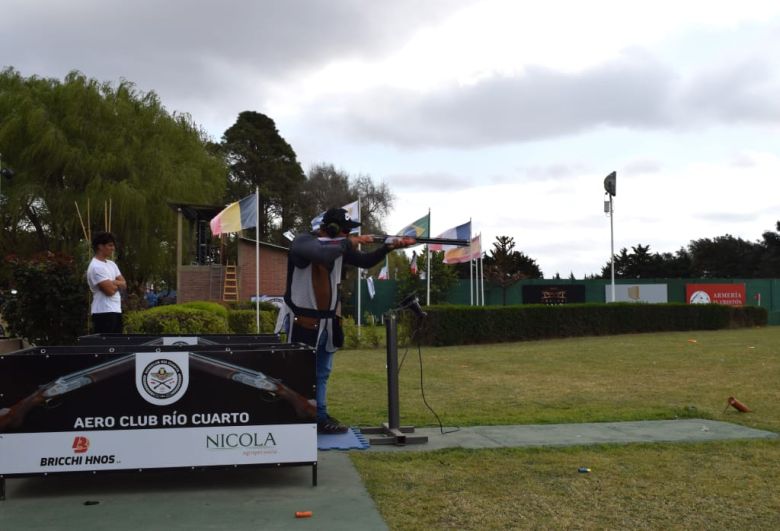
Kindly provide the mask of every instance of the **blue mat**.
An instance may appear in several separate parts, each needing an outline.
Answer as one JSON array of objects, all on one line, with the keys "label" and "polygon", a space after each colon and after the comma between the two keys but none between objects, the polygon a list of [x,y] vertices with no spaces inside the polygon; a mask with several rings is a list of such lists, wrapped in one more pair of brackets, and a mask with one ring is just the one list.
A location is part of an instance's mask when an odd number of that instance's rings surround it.
[{"label": "blue mat", "polygon": [[317,438],[318,450],[338,450],[365,449],[369,447],[369,443],[361,433],[358,428],[351,428],[343,434],[318,434]]}]

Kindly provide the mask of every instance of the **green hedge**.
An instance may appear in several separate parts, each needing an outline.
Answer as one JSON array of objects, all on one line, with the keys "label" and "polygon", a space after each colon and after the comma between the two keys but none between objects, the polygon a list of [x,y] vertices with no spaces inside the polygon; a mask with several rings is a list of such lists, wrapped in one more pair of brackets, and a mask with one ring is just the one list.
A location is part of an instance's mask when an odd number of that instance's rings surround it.
[{"label": "green hedge", "polygon": [[218,334],[229,333],[227,320],[211,311],[184,307],[180,305],[166,305],[126,314],[124,318],[125,328],[125,333],[148,334],[152,335],[171,334]]},{"label": "green hedge", "polygon": [[207,311],[215,314],[226,320],[228,319],[228,309],[224,306],[216,302],[206,301],[193,301],[185,303],[178,304],[177,307],[182,307]]},{"label": "green hedge", "polygon": [[[126,333],[162,334],[219,334],[223,333],[242,334],[256,334],[255,310],[229,310],[218,303],[204,302],[193,302],[181,304],[160,306],[145,310],[127,313],[124,319]],[[261,333],[272,333],[275,325],[277,310],[274,308],[270,310],[261,310],[260,315]]]},{"label": "green hedge", "polygon": [[[767,324],[767,312],[765,308],[751,306],[693,305],[676,303],[662,304],[611,303],[607,304],[572,304],[555,306],[539,305],[524,305],[493,307],[455,306],[433,306],[424,308],[429,315],[420,325],[419,336],[422,344],[443,346],[450,345],[488,343],[596,335],[607,335],[644,332],[697,330],[710,330],[737,327],[763,326]],[[403,320],[410,319],[407,313]]]},{"label": "green hedge", "polygon": [[[255,310],[231,310],[228,314],[228,323],[231,333],[238,334],[254,334],[257,332],[256,327],[256,319]],[[274,308],[273,310],[260,310],[260,333],[273,333],[276,321],[277,312]]]}]

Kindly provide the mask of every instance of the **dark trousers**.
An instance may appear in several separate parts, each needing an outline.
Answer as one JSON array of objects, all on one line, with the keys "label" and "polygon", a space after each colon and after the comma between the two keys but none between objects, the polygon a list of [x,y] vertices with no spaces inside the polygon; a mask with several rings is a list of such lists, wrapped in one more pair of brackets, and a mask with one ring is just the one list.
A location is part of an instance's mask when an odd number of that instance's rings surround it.
[{"label": "dark trousers", "polygon": [[110,333],[121,334],[123,331],[123,317],[122,313],[97,313],[91,315],[93,328],[93,333]]}]

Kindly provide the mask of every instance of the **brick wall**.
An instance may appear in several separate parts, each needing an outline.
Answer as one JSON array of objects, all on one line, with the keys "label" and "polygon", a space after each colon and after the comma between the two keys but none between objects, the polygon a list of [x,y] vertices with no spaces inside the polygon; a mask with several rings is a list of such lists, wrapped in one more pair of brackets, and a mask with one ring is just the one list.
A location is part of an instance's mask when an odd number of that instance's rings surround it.
[{"label": "brick wall", "polygon": [[189,266],[181,266],[179,270],[180,282],[180,291],[177,295],[177,302],[181,303],[185,302],[211,300],[220,301],[222,297],[222,291],[223,269],[221,265],[191,265]]},{"label": "brick wall", "polygon": [[[177,302],[186,302],[200,300],[222,301],[224,271],[221,265],[196,266],[191,265],[179,267],[180,291],[177,296]],[[270,296],[283,296],[286,286],[287,264],[287,250],[276,246],[260,244],[260,294]],[[239,300],[248,302],[255,293],[255,246],[253,241],[239,239],[237,272],[239,289]]]},{"label": "brick wall", "polygon": [[[287,272],[287,249],[261,244],[259,252],[260,256],[260,294],[270,296],[281,296],[285,293]],[[241,300],[249,300],[256,292],[256,283],[255,262],[256,254],[254,242],[247,240],[240,240],[238,248],[238,261],[239,295]]]}]

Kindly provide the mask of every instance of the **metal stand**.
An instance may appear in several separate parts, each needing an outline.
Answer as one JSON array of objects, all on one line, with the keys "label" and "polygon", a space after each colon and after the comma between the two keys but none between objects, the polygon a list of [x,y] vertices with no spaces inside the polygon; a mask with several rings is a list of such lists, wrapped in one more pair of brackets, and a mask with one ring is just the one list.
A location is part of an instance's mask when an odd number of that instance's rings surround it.
[{"label": "metal stand", "polygon": [[392,444],[399,445],[428,443],[428,436],[407,436],[408,433],[414,433],[415,429],[413,426],[400,426],[398,367],[398,349],[397,316],[395,312],[391,311],[386,314],[387,358],[388,404],[388,422],[379,427],[373,428],[361,428],[361,432],[367,434],[378,434],[378,437],[369,437],[370,444]]}]

